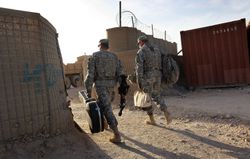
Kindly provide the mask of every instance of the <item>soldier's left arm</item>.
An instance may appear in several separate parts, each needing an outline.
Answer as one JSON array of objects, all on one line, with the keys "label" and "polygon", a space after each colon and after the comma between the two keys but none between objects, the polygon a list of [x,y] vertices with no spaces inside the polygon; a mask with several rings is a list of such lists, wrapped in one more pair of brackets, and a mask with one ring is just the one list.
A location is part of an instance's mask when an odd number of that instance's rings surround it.
[{"label": "soldier's left arm", "polygon": [[90,98],[91,94],[92,88],[94,82],[95,70],[95,62],[93,57],[90,57],[88,62],[87,69],[87,73],[85,81],[84,81],[87,92]]}]

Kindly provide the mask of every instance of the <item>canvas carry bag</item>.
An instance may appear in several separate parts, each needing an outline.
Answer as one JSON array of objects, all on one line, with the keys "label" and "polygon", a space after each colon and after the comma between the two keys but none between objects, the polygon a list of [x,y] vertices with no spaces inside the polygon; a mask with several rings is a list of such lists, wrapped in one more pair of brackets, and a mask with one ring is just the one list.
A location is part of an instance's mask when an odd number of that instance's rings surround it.
[{"label": "canvas carry bag", "polygon": [[86,106],[87,118],[87,122],[88,122],[91,133],[96,133],[104,131],[104,120],[103,113],[100,108],[96,101],[90,101],[88,102],[87,102]]},{"label": "canvas carry bag", "polygon": [[150,107],[152,105],[151,100],[151,98],[149,94],[147,93],[142,92],[144,91],[136,91],[134,94],[134,105],[137,107],[143,108]]},{"label": "canvas carry bag", "polygon": [[83,100],[83,104],[85,107],[85,109],[87,113],[86,118],[87,116],[87,120],[91,133],[98,133],[104,131],[104,119],[103,112],[97,103],[96,99],[94,98],[89,98],[87,95],[87,91],[85,90],[81,90],[83,91],[79,91],[79,97],[82,102]]}]

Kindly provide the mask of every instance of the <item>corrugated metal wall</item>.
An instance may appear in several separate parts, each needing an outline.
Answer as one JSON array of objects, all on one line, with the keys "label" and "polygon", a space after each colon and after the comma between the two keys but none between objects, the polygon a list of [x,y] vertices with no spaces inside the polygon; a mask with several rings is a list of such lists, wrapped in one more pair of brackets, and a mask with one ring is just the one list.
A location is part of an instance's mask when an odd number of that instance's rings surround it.
[{"label": "corrugated metal wall", "polygon": [[26,136],[52,135],[72,129],[73,125],[72,115],[68,107],[66,107],[66,92],[64,88],[62,65],[62,61],[57,39],[57,34],[55,28],[45,19],[38,14],[34,13],[11,10],[0,8],[0,87],[0,143],[3,141],[8,141],[12,139],[17,139]]},{"label": "corrugated metal wall", "polygon": [[187,82],[188,86],[207,86],[226,85],[245,84],[250,83],[249,78],[249,55],[247,41],[246,26],[245,19],[241,19],[241,20],[225,23],[207,27],[191,30],[181,32],[181,38],[183,54],[184,62],[185,75]]}]

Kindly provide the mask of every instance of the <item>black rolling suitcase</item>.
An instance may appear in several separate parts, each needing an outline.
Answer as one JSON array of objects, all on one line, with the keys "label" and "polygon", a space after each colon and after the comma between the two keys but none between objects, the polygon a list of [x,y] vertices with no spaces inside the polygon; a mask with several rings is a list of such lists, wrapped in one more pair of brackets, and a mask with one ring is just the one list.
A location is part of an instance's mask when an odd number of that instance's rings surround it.
[{"label": "black rolling suitcase", "polygon": [[96,133],[104,131],[104,125],[103,127],[104,121],[104,119],[102,111],[98,105],[96,101],[96,99],[92,98],[88,98],[86,90],[83,90],[79,92],[79,95],[81,102],[82,100],[86,107],[87,116],[87,120],[89,125],[90,130],[92,133]]}]

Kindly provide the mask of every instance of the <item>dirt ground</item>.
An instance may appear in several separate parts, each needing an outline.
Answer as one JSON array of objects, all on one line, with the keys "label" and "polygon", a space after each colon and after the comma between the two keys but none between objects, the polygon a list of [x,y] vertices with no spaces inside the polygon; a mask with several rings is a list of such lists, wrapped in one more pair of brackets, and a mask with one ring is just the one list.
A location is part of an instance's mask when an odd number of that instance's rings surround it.
[{"label": "dirt ground", "polygon": [[234,158],[245,159],[250,158],[250,86],[243,87],[214,89],[200,89],[192,92],[188,91],[172,91],[165,99],[174,118],[170,125],[166,125],[165,119],[162,112],[157,107],[155,110],[155,115],[157,126],[148,125],[144,124],[147,117],[146,113],[134,107],[129,100],[128,105],[121,116],[117,116],[119,109],[115,107],[114,112],[119,123],[118,127],[122,134],[123,144],[113,144],[108,141],[112,134],[110,130],[95,134],[91,134],[86,120],[86,116],[83,105],[78,98],[78,92],[82,88],[74,88],[67,90],[71,99],[71,106],[75,121],[83,132],[73,131],[69,134],[51,138],[41,139],[31,143],[20,143],[10,144],[4,147],[0,147],[0,159],[12,159],[16,158],[20,159],[35,158],[58,159],[77,159],[94,158],[99,159],[101,158],[114,159],[193,159],[199,158],[228,159]]},{"label": "dirt ground", "polygon": [[191,92],[186,91],[171,93],[166,98],[170,112],[172,112],[174,119],[170,125],[166,125],[163,113],[156,108],[155,113],[156,121],[158,125],[154,126],[144,124],[147,117],[146,113],[131,106],[123,112],[121,117],[117,116],[119,109],[113,109],[118,120],[124,143],[116,145],[109,142],[108,140],[112,135],[112,131],[106,131],[96,134],[91,134],[86,121],[84,109],[79,101],[76,97],[75,90],[68,90],[73,99],[72,103],[72,107],[75,120],[79,125],[109,158],[122,159],[127,158],[131,159],[140,158],[168,158],[172,159],[179,158],[183,159],[206,158],[228,158],[241,158],[243,159],[250,158],[250,100],[250,86],[244,87],[227,88],[215,89],[202,89]]}]

